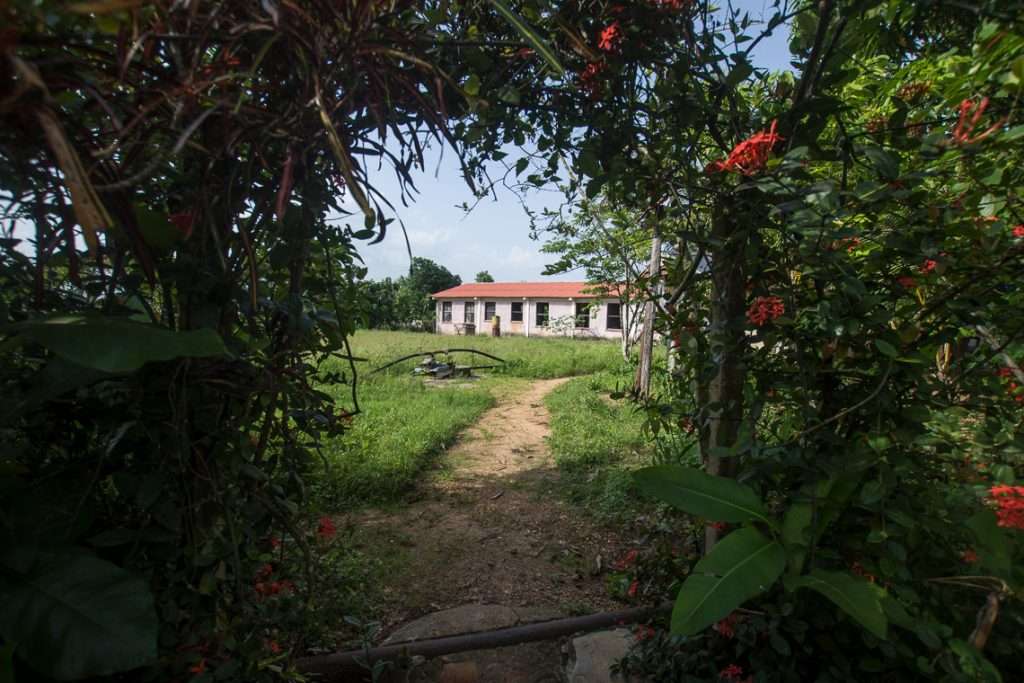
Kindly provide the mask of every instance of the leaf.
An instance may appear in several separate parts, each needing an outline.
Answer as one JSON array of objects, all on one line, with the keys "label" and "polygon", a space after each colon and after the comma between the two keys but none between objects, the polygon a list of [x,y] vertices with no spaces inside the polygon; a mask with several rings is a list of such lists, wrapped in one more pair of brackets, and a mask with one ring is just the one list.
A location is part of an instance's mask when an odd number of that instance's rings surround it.
[{"label": "leaf", "polygon": [[845,573],[820,570],[815,569],[808,575],[797,577],[786,577],[785,584],[787,590],[794,591],[800,588],[809,588],[825,596],[875,636],[884,640],[887,636],[887,620],[882,605],[882,598],[886,593],[868,582]]},{"label": "leaf", "polygon": [[559,76],[565,75],[565,70],[559,60],[547,42],[532,29],[521,16],[514,12],[504,0],[488,0],[495,8],[537,53],[543,57]]},{"label": "leaf", "polygon": [[153,325],[135,322],[126,319],[93,315],[73,315],[21,322],[5,328],[45,347],[60,357],[85,368],[113,373],[131,372],[150,362],[170,360],[183,357],[207,357],[227,354],[227,350],[218,334],[214,330],[175,331]]},{"label": "leaf", "polygon": [[899,356],[899,352],[892,344],[880,339],[875,339],[874,342],[875,346],[885,355],[891,358],[895,358]]},{"label": "leaf", "polygon": [[717,521],[740,523],[756,519],[776,528],[776,523],[769,515],[762,502],[753,490],[731,479],[709,475],[697,469],[673,465],[662,465],[640,469],[633,476],[640,489],[649,495],[691,514]]},{"label": "leaf", "polygon": [[995,512],[989,508],[979,511],[967,520],[966,525],[976,537],[978,543],[977,552],[982,565],[988,567],[1002,576],[1008,576],[1012,568],[1012,560],[1009,550],[1010,544],[1005,530],[999,527]]},{"label": "leaf", "polygon": [[5,578],[0,584],[0,634],[8,642],[17,641],[17,655],[38,671],[59,681],[107,675],[136,668],[156,659],[158,624],[153,597],[145,581],[106,561],[72,547],[37,549],[15,545],[0,555],[0,562]]},{"label": "leaf", "polygon": [[899,168],[900,162],[899,157],[879,147],[869,146],[862,150],[869,159],[877,172],[886,180],[895,180],[899,175]]},{"label": "leaf", "polygon": [[692,635],[724,618],[746,601],[768,589],[782,573],[785,567],[785,552],[781,544],[766,537],[753,528],[742,528],[727,535],[698,563],[679,591],[670,623],[673,633]]},{"label": "leaf", "polygon": [[786,548],[792,573],[799,574],[802,570],[809,546],[811,542],[810,531],[813,520],[814,506],[809,502],[794,502],[786,512],[782,524],[782,540]]}]

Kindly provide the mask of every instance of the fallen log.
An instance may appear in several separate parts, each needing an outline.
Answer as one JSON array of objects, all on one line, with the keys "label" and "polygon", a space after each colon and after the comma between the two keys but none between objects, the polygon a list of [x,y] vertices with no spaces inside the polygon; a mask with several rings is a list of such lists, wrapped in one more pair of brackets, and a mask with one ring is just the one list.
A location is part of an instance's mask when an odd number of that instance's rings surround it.
[{"label": "fallen log", "polygon": [[645,621],[659,614],[671,611],[672,603],[666,603],[656,607],[641,607],[583,616],[563,618],[486,631],[419,640],[299,659],[296,664],[300,672],[317,676],[316,681],[351,681],[351,674],[366,671],[376,662],[418,656],[429,659],[448,654],[516,645],[528,642],[553,639],[579,632],[586,632]]}]

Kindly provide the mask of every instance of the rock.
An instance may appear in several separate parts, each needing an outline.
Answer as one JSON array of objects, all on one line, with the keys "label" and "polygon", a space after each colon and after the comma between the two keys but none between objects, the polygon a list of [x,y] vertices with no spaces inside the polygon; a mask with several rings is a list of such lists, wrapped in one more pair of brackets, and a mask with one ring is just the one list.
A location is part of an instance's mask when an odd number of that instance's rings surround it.
[{"label": "rock", "polygon": [[614,629],[616,630],[591,633],[573,639],[570,647],[571,657],[567,672],[569,683],[624,683],[625,679],[611,674],[610,667],[627,653],[632,641],[632,634],[626,629]]}]

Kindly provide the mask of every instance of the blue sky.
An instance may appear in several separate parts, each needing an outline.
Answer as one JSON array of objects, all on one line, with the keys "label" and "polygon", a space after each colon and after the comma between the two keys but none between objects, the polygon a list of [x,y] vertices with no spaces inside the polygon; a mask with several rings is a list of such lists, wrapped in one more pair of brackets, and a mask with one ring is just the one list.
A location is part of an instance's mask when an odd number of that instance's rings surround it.
[{"label": "blue sky", "polygon": [[[468,214],[460,208],[463,203],[473,204],[474,198],[462,179],[453,155],[448,153],[438,168],[436,154],[427,164],[428,172],[414,177],[420,193],[408,208],[399,206],[398,214],[405,223],[413,255],[429,258],[443,265],[466,281],[472,281],[478,270],[487,270],[499,281],[540,280],[583,280],[582,273],[568,274],[554,278],[542,278],[540,274],[553,257],[540,253],[541,243],[529,238],[529,220],[516,196],[503,188],[497,188],[497,198],[489,197],[481,201]],[[368,268],[370,278],[398,277],[408,271],[409,259],[401,230],[396,222],[381,243],[374,245],[361,245],[359,250]],[[759,44],[754,54],[755,65],[774,70],[789,69],[788,29],[779,26],[774,33]],[[732,0],[732,6],[749,12],[752,18],[771,17],[771,0]],[[525,200],[534,211],[546,206],[557,207],[562,197],[549,191],[530,195]],[[375,185],[389,197],[397,197],[397,185],[387,168],[373,178]]]}]

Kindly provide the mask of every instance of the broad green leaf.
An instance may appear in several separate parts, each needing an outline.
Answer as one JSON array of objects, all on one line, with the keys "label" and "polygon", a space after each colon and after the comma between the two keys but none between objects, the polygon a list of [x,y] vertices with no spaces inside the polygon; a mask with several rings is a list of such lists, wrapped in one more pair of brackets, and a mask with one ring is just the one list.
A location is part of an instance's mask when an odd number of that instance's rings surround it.
[{"label": "broad green leaf", "polygon": [[794,591],[800,588],[809,588],[825,596],[875,636],[881,639],[886,639],[887,619],[882,606],[883,590],[866,581],[845,573],[820,570],[814,570],[810,574],[798,577],[786,577],[785,584],[787,590]]},{"label": "broad green leaf", "polygon": [[747,527],[731,532],[713,548],[696,566],[681,588],[672,614],[671,627],[674,633],[691,635],[724,618],[746,601],[768,589],[782,573],[785,567],[785,552],[781,544],[766,537],[755,529]]},{"label": "broad green leaf", "polygon": [[184,357],[203,357],[223,355],[228,352],[218,334],[214,330],[176,331],[124,319],[89,315],[71,315],[24,322],[9,326],[8,330],[44,346],[61,358],[86,368],[114,373],[135,371],[146,363]]},{"label": "broad green leaf", "polygon": [[977,553],[982,565],[991,569],[1002,576],[1006,576],[1010,573],[1012,566],[1012,561],[1009,550],[1010,545],[1005,530],[998,526],[997,519],[994,510],[984,508],[967,520],[966,526],[972,531],[978,542]]},{"label": "broad green leaf", "polygon": [[892,344],[880,339],[875,339],[874,342],[875,346],[885,355],[891,358],[899,357],[899,352]]},{"label": "broad green leaf", "polygon": [[797,574],[801,573],[811,540],[810,535],[814,509],[811,502],[794,502],[786,512],[782,524],[782,540],[786,548],[791,572]]},{"label": "broad green leaf", "polygon": [[488,0],[495,8],[523,38],[561,77],[566,71],[547,42],[534,31],[523,18],[519,15],[503,0]]},{"label": "broad green leaf", "polygon": [[740,523],[757,519],[775,528],[776,524],[755,492],[749,488],[731,479],[710,475],[693,468],[671,465],[662,465],[640,469],[633,475],[640,489],[649,495],[691,514],[717,521]]},{"label": "broad green leaf", "polygon": [[40,548],[13,546],[0,554],[0,571],[5,576],[0,585],[0,635],[5,641],[17,641],[16,655],[39,672],[58,680],[73,680],[130,670],[154,661],[157,655],[158,622],[153,597],[145,581],[106,561],[72,547]]}]

